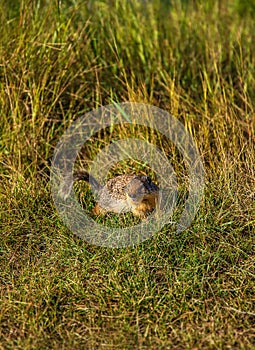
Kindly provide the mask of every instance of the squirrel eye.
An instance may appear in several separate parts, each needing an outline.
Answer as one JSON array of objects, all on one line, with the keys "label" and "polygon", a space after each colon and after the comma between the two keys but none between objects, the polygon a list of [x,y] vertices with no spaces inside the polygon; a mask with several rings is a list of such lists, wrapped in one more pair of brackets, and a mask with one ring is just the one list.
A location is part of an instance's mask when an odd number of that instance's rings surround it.
[{"label": "squirrel eye", "polygon": [[128,195],[131,199],[135,199],[137,196],[137,194],[130,194],[132,193],[128,194]]}]

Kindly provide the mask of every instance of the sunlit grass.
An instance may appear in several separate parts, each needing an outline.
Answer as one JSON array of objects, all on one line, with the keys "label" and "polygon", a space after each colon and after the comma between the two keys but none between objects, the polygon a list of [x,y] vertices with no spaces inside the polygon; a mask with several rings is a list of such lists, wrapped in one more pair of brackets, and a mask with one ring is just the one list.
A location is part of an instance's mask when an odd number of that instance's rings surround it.
[{"label": "sunlit grass", "polygon": [[[255,287],[254,253],[255,123],[254,105],[255,89],[255,58],[254,5],[252,1],[217,2],[213,1],[112,1],[1,1],[0,80],[0,122],[1,276],[0,347],[7,349],[94,349],[98,348],[147,349],[214,349],[223,348],[254,349]],[[141,102],[155,105],[175,115],[192,135],[203,159],[206,175],[206,189],[201,207],[191,226],[178,235],[169,223],[149,240],[134,248],[110,249],[89,245],[67,229],[58,216],[50,194],[49,175],[51,160],[57,142],[73,120],[93,109],[114,102]],[[113,139],[117,140],[132,135],[151,142],[163,149],[176,172],[184,192],[187,187],[185,166],[176,148],[147,129],[113,128],[95,136],[85,147],[76,164],[89,168],[95,156]],[[127,172],[145,173],[157,178],[149,166],[136,160],[115,164],[108,177]],[[89,216],[95,202],[88,185],[76,184],[77,196]],[[95,219],[111,227],[135,224],[132,214],[121,217],[113,215]],[[177,212],[182,210],[183,200]]]}]

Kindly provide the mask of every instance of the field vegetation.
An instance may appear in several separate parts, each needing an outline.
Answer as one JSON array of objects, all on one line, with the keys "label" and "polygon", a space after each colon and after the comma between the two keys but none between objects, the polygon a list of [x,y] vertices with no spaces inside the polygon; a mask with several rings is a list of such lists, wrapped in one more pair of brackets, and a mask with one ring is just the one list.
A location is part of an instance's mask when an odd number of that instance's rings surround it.
[{"label": "field vegetation", "polygon": [[[255,6],[252,0],[213,1],[107,0],[98,1],[0,0],[1,11],[0,64],[0,226],[1,233],[0,250],[0,349],[255,349],[255,122],[255,35],[254,26]],[[150,239],[132,248],[111,249],[88,244],[66,228],[58,214],[52,200],[49,179],[51,160],[57,143],[72,121],[95,108],[115,102],[127,101],[151,104],[170,112],[181,121],[196,143],[204,163],[206,186],[200,209],[190,227],[178,234],[169,223]],[[101,132],[86,146],[80,161],[88,167],[101,149],[110,142],[112,137],[123,138],[130,134],[130,129]],[[147,173],[152,171],[136,160],[117,163],[111,170],[111,176],[128,171]],[[99,220],[111,226],[132,224],[132,214],[122,219],[113,215]],[[76,191],[84,190],[81,199],[88,211],[93,207],[93,200],[89,187],[78,183]],[[173,150],[168,156],[179,177],[185,172],[177,151]],[[139,129],[135,135],[153,142],[151,135]],[[183,209],[181,200],[177,211]]]}]

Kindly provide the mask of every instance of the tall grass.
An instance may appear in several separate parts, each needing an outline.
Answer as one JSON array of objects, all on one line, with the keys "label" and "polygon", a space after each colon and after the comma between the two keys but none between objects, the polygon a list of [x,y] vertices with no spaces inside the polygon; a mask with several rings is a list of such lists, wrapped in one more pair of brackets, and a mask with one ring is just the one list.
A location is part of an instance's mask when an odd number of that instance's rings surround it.
[{"label": "tall grass", "polygon": [[[255,60],[254,5],[252,1],[111,1],[25,1],[1,1],[0,79],[0,121],[1,271],[0,345],[4,349],[94,349],[98,348],[153,349],[215,349],[221,348],[252,349],[255,345],[254,319],[255,315],[254,227],[255,149],[255,118],[254,109],[255,87]],[[58,217],[50,196],[49,177],[50,162],[56,144],[71,122],[87,111],[112,102],[132,101],[153,104],[174,114],[192,135],[202,155],[206,172],[206,190],[201,208],[191,226],[180,235],[167,226],[149,240],[137,247],[113,250],[88,245],[68,231]],[[85,149],[82,162],[88,167],[95,156],[113,137],[123,138],[129,134],[129,129],[120,132],[115,129],[104,135],[98,134]],[[110,175],[118,174],[125,170],[144,172],[148,170],[135,161],[117,164]],[[183,170],[170,145],[169,156],[179,174]],[[92,198],[86,186],[84,199],[90,211]],[[150,135],[140,130],[137,135],[150,141]],[[107,223],[114,226],[118,218],[112,217]]]}]

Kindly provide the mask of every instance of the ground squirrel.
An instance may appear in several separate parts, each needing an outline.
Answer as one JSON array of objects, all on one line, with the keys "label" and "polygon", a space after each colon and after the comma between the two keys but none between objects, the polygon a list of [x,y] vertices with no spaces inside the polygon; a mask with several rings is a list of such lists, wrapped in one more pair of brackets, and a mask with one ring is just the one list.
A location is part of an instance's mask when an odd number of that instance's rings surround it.
[{"label": "ground squirrel", "polygon": [[[101,186],[87,171],[76,171],[73,176],[73,181],[83,180],[91,183],[94,189],[96,190],[98,197],[97,203],[92,212],[97,215],[109,212],[120,213],[132,212],[136,216],[143,218],[145,217],[156,208],[159,192],[159,188],[148,176],[129,174],[120,175],[108,180],[104,186]],[[65,181],[64,185],[61,189],[59,193],[63,198],[67,198],[71,191],[71,185],[70,181]]]}]

